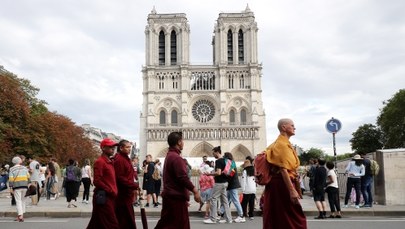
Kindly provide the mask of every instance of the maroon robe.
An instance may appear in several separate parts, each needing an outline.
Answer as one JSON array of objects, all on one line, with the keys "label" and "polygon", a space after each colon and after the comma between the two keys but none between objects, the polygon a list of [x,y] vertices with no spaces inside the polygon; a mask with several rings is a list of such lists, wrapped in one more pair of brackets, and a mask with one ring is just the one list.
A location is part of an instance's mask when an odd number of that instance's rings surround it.
[{"label": "maroon robe", "polygon": [[135,217],[134,212],[133,206],[134,198],[134,190],[138,189],[139,187],[138,183],[135,183],[135,176],[133,167],[129,158],[127,154],[123,153],[119,153],[115,155],[114,165],[115,171],[118,191],[118,195],[116,201],[115,211],[120,228],[131,229],[136,229]]},{"label": "maroon robe", "polygon": [[282,178],[281,173],[277,175],[273,175],[270,183],[266,185],[264,193],[263,218],[263,229],[306,229],[307,227],[306,218],[300,204],[293,204],[290,199],[289,191],[287,187]]},{"label": "maroon robe", "polygon": [[115,200],[118,192],[117,190],[115,174],[113,162],[105,156],[100,156],[96,161],[94,165],[94,182],[95,187],[94,191],[96,194],[97,190],[105,190],[107,195],[106,199],[106,203],[102,205],[96,204],[95,195],[93,195],[93,209],[91,218],[89,223],[87,229],[120,229],[116,216],[115,211]]},{"label": "maroon robe", "polygon": [[181,151],[177,149],[170,148],[165,159],[165,162],[163,170],[163,179],[162,206],[161,217],[156,226],[155,229],[189,229],[190,227],[188,207],[189,196],[189,192],[193,190],[194,186],[190,180],[187,174],[186,164],[184,160],[180,155]]}]

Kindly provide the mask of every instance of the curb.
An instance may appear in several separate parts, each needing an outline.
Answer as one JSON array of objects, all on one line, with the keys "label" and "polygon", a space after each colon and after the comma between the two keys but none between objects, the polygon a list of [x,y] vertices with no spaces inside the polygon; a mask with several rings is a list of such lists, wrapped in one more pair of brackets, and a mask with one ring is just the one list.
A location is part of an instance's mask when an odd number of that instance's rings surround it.
[{"label": "curb", "polygon": [[[23,215],[28,218],[34,217],[55,218],[86,218],[91,217],[92,212],[84,211],[51,211],[43,212],[45,211],[28,212]],[[346,211],[342,212],[344,217],[353,217],[357,216],[364,217],[370,217],[377,216],[382,217],[386,216],[403,217],[405,216],[405,211],[389,211],[373,210],[368,211]],[[0,213],[0,217],[16,217],[16,211],[5,211]],[[190,217],[204,217],[205,212],[190,211],[189,214]],[[147,217],[160,217],[160,211],[146,211]],[[317,216],[319,211],[310,210],[308,211],[304,211],[304,214],[308,217]],[[261,211],[256,211],[254,216],[261,216]],[[139,210],[135,212],[135,216],[140,218],[140,213]],[[232,211],[232,214],[235,215],[237,211]]]}]

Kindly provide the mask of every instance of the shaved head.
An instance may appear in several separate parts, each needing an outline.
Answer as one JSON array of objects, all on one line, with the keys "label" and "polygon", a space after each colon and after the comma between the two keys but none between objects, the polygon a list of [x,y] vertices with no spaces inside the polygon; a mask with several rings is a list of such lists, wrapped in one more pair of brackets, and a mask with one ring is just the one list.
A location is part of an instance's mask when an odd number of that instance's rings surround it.
[{"label": "shaved head", "polygon": [[282,118],[284,119],[280,119],[278,122],[278,127],[279,131],[282,131],[282,126],[293,122],[292,120],[287,118]]}]

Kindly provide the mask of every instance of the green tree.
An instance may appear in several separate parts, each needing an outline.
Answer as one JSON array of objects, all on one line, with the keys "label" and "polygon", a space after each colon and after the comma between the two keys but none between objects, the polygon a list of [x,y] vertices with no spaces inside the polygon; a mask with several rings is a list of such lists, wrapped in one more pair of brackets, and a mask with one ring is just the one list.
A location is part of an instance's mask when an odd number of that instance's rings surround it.
[{"label": "green tree", "polygon": [[374,125],[372,124],[365,124],[361,126],[353,133],[352,132],[353,138],[349,141],[351,142],[351,146],[355,153],[364,154],[372,152],[374,152],[379,149],[383,148],[382,139],[382,134],[381,130]]},{"label": "green tree", "polygon": [[49,161],[50,157],[54,157],[59,161],[63,163],[70,158],[81,161],[85,158],[93,159],[97,156],[97,152],[94,148],[90,140],[84,136],[83,129],[76,125],[68,118],[55,112],[49,112],[46,106],[46,102],[35,97],[40,90],[31,85],[30,81],[18,78],[16,75],[2,69],[0,65],[0,163],[5,162],[9,162],[14,155],[19,154],[27,156],[33,156],[43,162]]},{"label": "green tree", "polygon": [[316,159],[325,157],[325,154],[323,150],[316,148],[311,148],[307,151],[306,151],[299,156],[299,158],[302,166],[303,165],[308,164],[309,160],[312,159]]},{"label": "green tree", "polygon": [[377,119],[377,123],[381,130],[383,134],[383,140],[384,148],[398,148],[405,147],[405,89],[400,89],[390,100],[382,102],[385,106],[380,110],[380,114]]}]

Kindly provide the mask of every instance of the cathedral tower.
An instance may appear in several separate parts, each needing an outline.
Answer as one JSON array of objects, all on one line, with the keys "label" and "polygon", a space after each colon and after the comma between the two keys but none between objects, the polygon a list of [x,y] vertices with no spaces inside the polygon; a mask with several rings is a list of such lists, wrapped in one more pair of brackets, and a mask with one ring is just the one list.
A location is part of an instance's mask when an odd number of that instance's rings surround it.
[{"label": "cathedral tower", "polygon": [[146,43],[146,65],[142,68],[143,78],[143,103],[140,121],[141,121],[140,143],[141,157],[151,153],[154,157],[165,157],[167,150],[167,135],[173,131],[182,131],[185,144],[182,156],[189,157],[200,157],[204,155],[212,156],[211,149],[219,144],[224,152],[230,151],[237,160],[243,160],[248,155],[253,156],[266,148],[266,127],[261,92],[261,72],[262,66],[258,63],[257,44],[257,25],[252,11],[247,7],[244,11],[237,13],[220,13],[214,29],[213,46],[213,65],[192,65],[189,60],[189,42],[190,28],[185,14],[158,14],[154,8],[148,16],[148,24],[145,29]]}]

